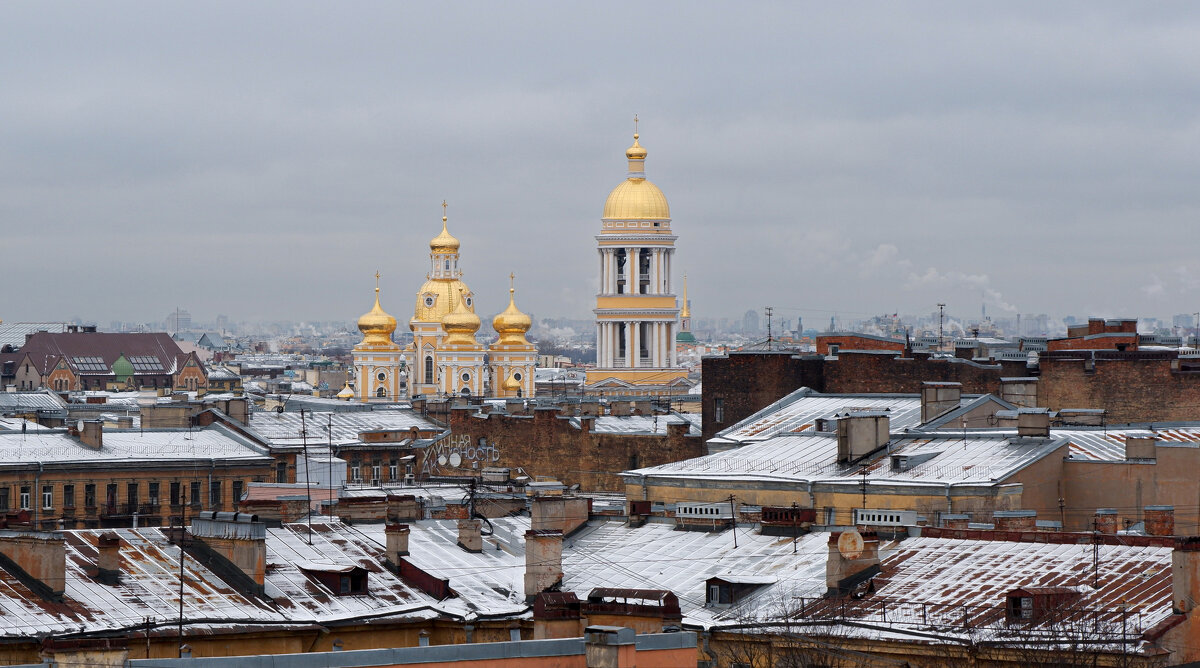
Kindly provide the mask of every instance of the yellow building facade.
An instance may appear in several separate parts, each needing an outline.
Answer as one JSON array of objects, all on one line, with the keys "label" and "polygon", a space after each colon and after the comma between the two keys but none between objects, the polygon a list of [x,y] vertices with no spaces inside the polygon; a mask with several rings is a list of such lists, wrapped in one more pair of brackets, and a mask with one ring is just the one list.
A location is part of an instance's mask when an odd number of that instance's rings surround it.
[{"label": "yellow building facade", "polygon": [[587,389],[590,393],[633,394],[667,394],[685,392],[689,386],[686,371],[677,367],[675,343],[680,312],[672,281],[672,268],[676,237],[672,232],[669,208],[665,194],[645,176],[644,165],[647,152],[639,143],[639,135],[635,132],[633,145],[627,149],[628,171],[626,180],[613,189],[605,202],[600,234],[596,236],[599,259],[599,290],[595,301],[597,366],[587,373]]}]

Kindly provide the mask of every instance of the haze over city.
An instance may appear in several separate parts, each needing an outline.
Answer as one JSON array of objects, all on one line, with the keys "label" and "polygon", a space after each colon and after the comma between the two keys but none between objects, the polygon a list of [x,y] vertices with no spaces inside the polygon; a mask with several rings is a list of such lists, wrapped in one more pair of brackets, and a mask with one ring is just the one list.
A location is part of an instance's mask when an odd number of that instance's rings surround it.
[{"label": "haze over city", "polygon": [[7,4],[1,22],[0,228],[9,244],[4,268],[12,286],[0,299],[4,319],[158,320],[179,305],[199,319],[351,321],[369,307],[377,269],[385,308],[406,321],[447,199],[450,230],[461,240],[464,277],[488,316],[504,308],[509,272],[515,272],[521,308],[538,315],[589,319],[598,280],[595,241],[604,197],[625,176],[624,154],[638,113],[647,174],[669,198],[677,242],[676,274],[687,273],[695,317],[732,317],[773,304],[779,316],[824,326],[832,314],[931,313],[941,301],[951,312],[1011,317],[1019,313],[1162,317],[1193,312],[1200,268],[1189,245],[1197,210],[1199,9],[1188,4],[1010,3],[999,6],[917,3],[844,7],[815,3],[728,5],[606,3],[602,5],[325,3],[167,5],[145,3]]}]

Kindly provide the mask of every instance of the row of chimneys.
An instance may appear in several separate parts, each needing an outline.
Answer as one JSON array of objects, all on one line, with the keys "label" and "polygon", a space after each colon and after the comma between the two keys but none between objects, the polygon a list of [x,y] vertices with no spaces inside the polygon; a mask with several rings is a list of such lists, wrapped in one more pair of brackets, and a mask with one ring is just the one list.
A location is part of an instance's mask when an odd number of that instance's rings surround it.
[{"label": "row of chimneys", "polygon": [[[1038,526],[1036,510],[993,511],[992,528],[997,531],[1061,531],[1063,527],[1057,522],[1043,526]],[[1169,505],[1149,505],[1144,508],[1143,519],[1145,534],[1152,536],[1173,536],[1175,531],[1174,508]],[[1092,523],[1093,530],[1102,534],[1115,535],[1120,528],[1117,509],[1102,508],[1095,511]],[[970,516],[965,514],[943,514],[941,518],[941,528],[956,529],[970,529]]]}]

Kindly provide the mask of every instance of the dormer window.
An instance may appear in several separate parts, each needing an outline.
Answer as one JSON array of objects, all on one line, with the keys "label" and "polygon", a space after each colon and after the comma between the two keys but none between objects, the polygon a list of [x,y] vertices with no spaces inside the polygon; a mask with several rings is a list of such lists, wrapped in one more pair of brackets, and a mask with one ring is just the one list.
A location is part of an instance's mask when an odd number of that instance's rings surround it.
[{"label": "dormer window", "polygon": [[368,593],[368,573],[364,568],[353,565],[346,565],[306,562],[298,565],[301,572],[313,582],[328,589],[334,595],[341,596],[364,595]]}]

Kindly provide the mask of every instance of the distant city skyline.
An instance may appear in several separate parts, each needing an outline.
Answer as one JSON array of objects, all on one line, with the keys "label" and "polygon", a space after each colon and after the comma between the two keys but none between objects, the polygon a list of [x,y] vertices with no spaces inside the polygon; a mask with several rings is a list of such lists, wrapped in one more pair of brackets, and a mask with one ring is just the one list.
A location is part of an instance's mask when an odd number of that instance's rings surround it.
[{"label": "distant city skyline", "polygon": [[600,5],[323,3],[170,5],[120,2],[7,6],[0,49],[5,85],[0,91],[0,229],[8,249],[0,317],[7,321],[82,319],[99,323],[161,319],[178,305],[199,321],[352,321],[371,307],[375,270],[381,271],[382,307],[406,324],[447,199],[450,231],[462,241],[462,267],[485,320],[505,308],[508,272],[516,272],[517,305],[527,313],[589,319],[596,290],[596,241],[604,197],[623,179],[635,112],[640,115],[647,174],[667,194],[678,239],[674,279],[687,272],[694,318],[731,317],[766,306],[820,330],[832,314],[928,313],[944,302],[953,313],[1013,317],[1016,313],[1165,318],[1199,310],[1200,262],[1190,250],[1200,203],[1200,9],[1191,5],[922,3],[852,7],[818,3],[727,5],[605,3]]}]

